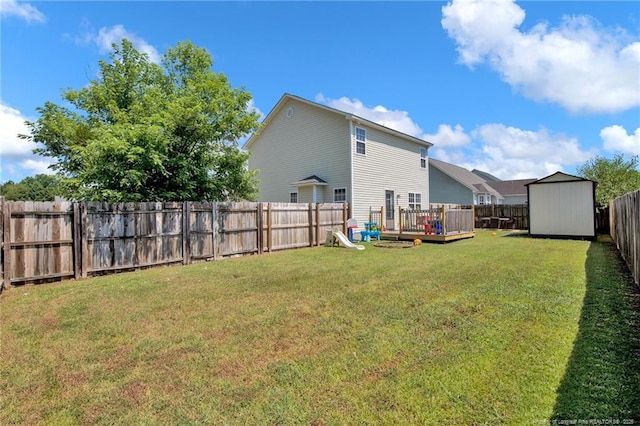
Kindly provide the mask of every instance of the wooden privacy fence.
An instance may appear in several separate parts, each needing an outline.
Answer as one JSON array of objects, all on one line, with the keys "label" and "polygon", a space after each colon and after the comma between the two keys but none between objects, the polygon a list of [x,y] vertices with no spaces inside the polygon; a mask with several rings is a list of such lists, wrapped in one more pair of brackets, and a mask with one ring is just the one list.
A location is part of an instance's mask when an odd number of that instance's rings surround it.
[{"label": "wooden privacy fence", "polygon": [[617,198],[610,203],[610,234],[615,242],[622,256],[631,270],[633,278],[637,284],[640,283],[640,189],[636,191],[629,193]]},{"label": "wooden privacy fence", "polygon": [[[499,205],[494,204],[490,205],[482,205],[474,206],[475,210],[475,227],[479,228],[486,227],[493,227],[498,228],[500,224],[500,219],[506,220],[504,227],[511,229],[528,229],[529,225],[528,220],[528,205],[524,204],[508,205],[509,204]],[[492,217],[495,220],[492,222]]]},{"label": "wooden privacy fence", "polygon": [[343,203],[326,204],[186,202],[107,203],[103,202],[8,202],[0,199],[1,270],[3,287],[32,282],[43,282],[68,278],[80,278],[94,275],[176,263],[188,264],[194,261],[261,253],[324,244],[326,232],[337,228],[345,232],[349,211],[348,205]]}]

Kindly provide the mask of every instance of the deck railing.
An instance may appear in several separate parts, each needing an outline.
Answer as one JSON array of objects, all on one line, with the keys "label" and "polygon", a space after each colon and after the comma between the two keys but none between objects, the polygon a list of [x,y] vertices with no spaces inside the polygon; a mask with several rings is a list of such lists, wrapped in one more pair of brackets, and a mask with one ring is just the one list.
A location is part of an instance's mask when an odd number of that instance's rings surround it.
[{"label": "deck railing", "polygon": [[473,209],[451,208],[444,206],[427,209],[400,209],[400,232],[415,233],[421,233],[437,235],[450,235],[471,232],[473,232]]},{"label": "deck railing", "polygon": [[[417,233],[431,235],[442,235],[442,236],[473,232],[474,228],[474,214],[473,207],[455,207],[442,205],[440,206],[433,206],[428,209],[410,209],[398,208],[399,220],[399,233]],[[376,210],[370,209],[370,222],[382,223],[381,219],[384,214],[383,209]]]},{"label": "deck railing", "polygon": [[444,235],[444,226],[446,226],[445,208],[441,207],[426,209],[399,209],[400,224],[399,226],[400,232],[433,234],[436,235]]},{"label": "deck railing", "polygon": [[467,209],[461,209],[463,208],[455,209],[445,208],[444,215],[444,234],[449,235],[463,233],[473,232],[474,228],[474,213],[473,208]]},{"label": "deck railing", "polygon": [[384,218],[383,208],[380,208],[376,210],[370,207],[369,216],[369,222],[378,224],[381,230],[384,229],[384,223],[383,216]]}]

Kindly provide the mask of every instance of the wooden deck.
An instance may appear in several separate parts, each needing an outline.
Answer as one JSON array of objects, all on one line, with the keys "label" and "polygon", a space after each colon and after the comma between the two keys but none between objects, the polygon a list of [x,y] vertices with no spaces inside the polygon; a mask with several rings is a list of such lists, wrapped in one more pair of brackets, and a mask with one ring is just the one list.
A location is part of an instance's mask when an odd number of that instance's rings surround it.
[{"label": "wooden deck", "polygon": [[400,233],[399,231],[385,231],[380,234],[382,240],[411,240],[419,239],[424,242],[443,243],[464,239],[473,238],[475,237],[475,232],[471,232],[451,233],[447,235],[440,235],[420,233],[404,232]]}]

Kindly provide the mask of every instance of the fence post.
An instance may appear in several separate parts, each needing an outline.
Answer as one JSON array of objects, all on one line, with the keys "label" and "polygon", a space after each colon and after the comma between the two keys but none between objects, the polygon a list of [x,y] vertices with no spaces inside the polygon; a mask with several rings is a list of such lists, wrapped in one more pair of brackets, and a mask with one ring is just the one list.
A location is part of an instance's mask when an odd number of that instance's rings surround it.
[{"label": "fence post", "polygon": [[308,203],[308,231],[309,245],[311,248],[314,244],[313,243],[313,233],[314,235],[313,228],[313,203]]},{"label": "fence post", "polygon": [[257,245],[257,250],[258,254],[263,254],[263,205],[262,201],[257,203],[256,221],[257,233],[256,237]]},{"label": "fence post", "polygon": [[[4,248],[4,216],[3,212],[4,206],[4,196],[0,196],[0,253],[2,253]],[[0,294],[2,291],[4,279],[4,266],[1,260],[4,256],[0,256]]]},{"label": "fence post", "polygon": [[442,210],[442,219],[442,235],[446,235],[446,208],[444,204],[441,206]]},{"label": "fence post", "polygon": [[88,275],[88,270],[90,265],[91,267],[92,258],[89,253],[88,242],[88,230],[87,207],[87,202],[85,201],[80,203],[80,229],[79,236],[81,243],[81,253],[80,257],[81,261],[81,276],[85,279]]},{"label": "fence post", "polygon": [[398,206],[398,217],[399,229],[399,233],[401,236],[403,232],[402,215],[402,210],[401,206]]},{"label": "fence post", "polygon": [[183,265],[191,264],[190,239],[190,201],[183,201],[182,206],[182,241]]},{"label": "fence post", "polygon": [[10,230],[11,226],[10,219],[11,215],[10,208],[10,203],[5,201],[4,197],[1,198],[0,203],[2,207],[2,230],[3,238],[2,236],[3,263],[2,267],[3,273],[3,280],[0,284],[0,290],[9,287],[11,275],[10,249],[11,243],[11,237]]},{"label": "fence post", "polygon": [[320,246],[320,203],[316,203],[315,208],[315,224],[316,246]]},{"label": "fence post", "polygon": [[471,227],[472,231],[475,232],[475,224],[476,220],[475,211],[475,205],[472,205],[471,207],[472,213],[471,222],[472,220]]},{"label": "fence post", "polygon": [[267,206],[267,250],[270,254],[272,250],[272,222],[271,207],[271,203],[268,203]]},{"label": "fence post", "polygon": [[615,231],[615,222],[614,207],[615,205],[614,200],[610,200],[609,203],[609,222],[610,226],[609,233],[614,242],[616,242]]},{"label": "fence post", "polygon": [[348,206],[346,202],[343,203],[342,226],[342,230],[343,234],[347,235],[348,230],[347,230],[348,210]]},{"label": "fence post", "polygon": [[214,201],[212,204],[212,248],[214,261],[221,257],[219,253],[221,243],[220,239],[218,221],[218,203]]},{"label": "fence post", "polygon": [[77,202],[73,202],[73,228],[72,232],[73,246],[73,257],[74,279],[79,280],[82,276],[82,249],[81,226],[81,221],[79,203]]}]

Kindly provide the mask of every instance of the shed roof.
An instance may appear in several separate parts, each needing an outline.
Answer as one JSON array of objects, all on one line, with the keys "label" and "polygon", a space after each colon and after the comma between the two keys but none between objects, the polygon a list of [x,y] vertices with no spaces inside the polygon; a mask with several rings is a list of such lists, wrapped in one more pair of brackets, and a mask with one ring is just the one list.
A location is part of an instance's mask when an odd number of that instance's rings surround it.
[{"label": "shed roof", "polygon": [[557,172],[542,178],[529,183],[524,186],[527,186],[537,184],[551,183],[562,182],[590,181],[596,183],[597,182],[581,177],[568,174],[563,172],[557,171]]}]

